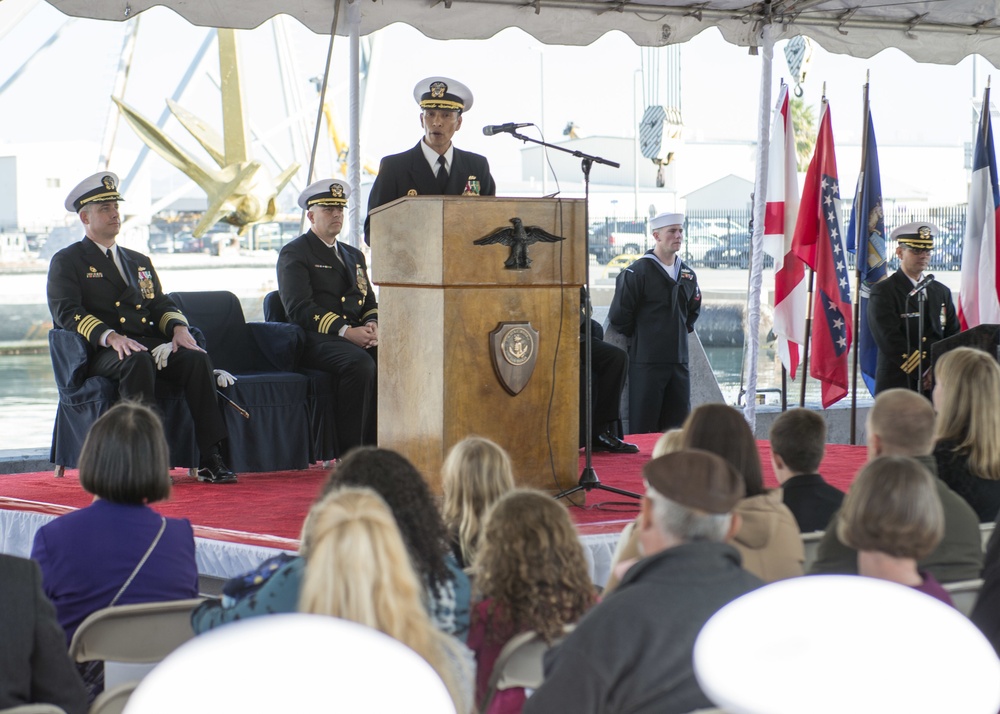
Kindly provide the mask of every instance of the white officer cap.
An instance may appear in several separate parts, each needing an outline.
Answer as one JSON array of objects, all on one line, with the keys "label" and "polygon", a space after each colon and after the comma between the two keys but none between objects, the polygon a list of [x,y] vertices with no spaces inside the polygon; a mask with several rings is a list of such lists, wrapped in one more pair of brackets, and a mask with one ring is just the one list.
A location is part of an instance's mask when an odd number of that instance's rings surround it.
[{"label": "white officer cap", "polygon": [[653,230],[673,225],[679,225],[683,226],[684,222],[684,213],[661,213],[650,220],[650,229]]},{"label": "white officer cap", "polygon": [[895,240],[901,245],[919,249],[932,249],[940,229],[934,224],[923,222],[912,222],[898,227],[891,232],[890,239]]},{"label": "white officer cap", "polygon": [[415,99],[422,109],[438,109],[468,111],[473,106],[473,95],[470,89],[460,82],[446,77],[434,76],[422,80],[415,85],[413,93]]},{"label": "white officer cap", "polygon": [[328,178],[312,183],[299,195],[297,202],[300,208],[307,210],[317,205],[336,206],[346,207],[350,193],[350,187],[344,182],[337,179]]},{"label": "white officer cap", "polygon": [[72,189],[66,198],[64,204],[65,209],[70,212],[79,212],[82,207],[90,203],[114,201],[124,201],[123,197],[118,193],[119,179],[115,173],[108,171],[103,171],[94,174],[83,180]]}]

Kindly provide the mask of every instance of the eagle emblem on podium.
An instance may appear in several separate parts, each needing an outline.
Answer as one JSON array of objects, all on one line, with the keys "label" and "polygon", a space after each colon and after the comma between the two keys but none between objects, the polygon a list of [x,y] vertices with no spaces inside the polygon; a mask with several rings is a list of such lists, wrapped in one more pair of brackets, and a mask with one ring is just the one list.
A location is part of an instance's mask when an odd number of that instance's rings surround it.
[{"label": "eagle emblem on podium", "polygon": [[504,265],[507,270],[521,270],[530,269],[531,260],[528,256],[528,246],[538,242],[546,242],[550,243],[564,240],[564,237],[554,235],[537,226],[531,226],[525,227],[521,218],[515,217],[510,219],[511,227],[504,227],[496,229],[493,233],[473,241],[475,245],[484,245],[501,244],[510,247],[510,253]]}]

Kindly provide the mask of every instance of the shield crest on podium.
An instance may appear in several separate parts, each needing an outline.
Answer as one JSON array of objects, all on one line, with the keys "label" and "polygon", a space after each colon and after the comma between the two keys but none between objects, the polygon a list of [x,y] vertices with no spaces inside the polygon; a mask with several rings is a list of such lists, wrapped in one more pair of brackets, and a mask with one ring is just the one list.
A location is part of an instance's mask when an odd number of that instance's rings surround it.
[{"label": "shield crest on podium", "polygon": [[533,328],[529,322],[506,322],[500,324],[497,329],[490,333],[491,359],[499,381],[506,391],[515,396],[522,391],[530,379],[536,363],[538,347],[538,331]]}]

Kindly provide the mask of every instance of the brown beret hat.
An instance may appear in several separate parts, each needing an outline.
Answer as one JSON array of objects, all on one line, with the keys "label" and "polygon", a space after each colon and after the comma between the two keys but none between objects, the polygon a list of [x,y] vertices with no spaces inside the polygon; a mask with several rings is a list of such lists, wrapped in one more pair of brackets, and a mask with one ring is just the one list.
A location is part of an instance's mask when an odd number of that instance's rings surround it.
[{"label": "brown beret hat", "polygon": [[651,460],[643,467],[643,475],[648,485],[668,499],[688,508],[712,514],[725,514],[731,512],[735,506],[745,495],[745,485],[742,477],[730,463],[715,454],[701,450],[687,449],[662,456]]}]

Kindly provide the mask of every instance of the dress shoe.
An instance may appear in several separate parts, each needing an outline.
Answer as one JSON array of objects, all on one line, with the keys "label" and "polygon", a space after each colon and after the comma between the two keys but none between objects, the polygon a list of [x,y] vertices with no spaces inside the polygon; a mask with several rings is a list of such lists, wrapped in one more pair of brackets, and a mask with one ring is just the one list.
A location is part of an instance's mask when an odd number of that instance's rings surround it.
[{"label": "dress shoe", "polygon": [[237,483],[237,476],[232,470],[227,467],[222,458],[221,454],[216,452],[209,456],[206,463],[198,469],[197,477],[199,481],[214,484]]},{"label": "dress shoe", "polygon": [[631,454],[638,453],[639,449],[637,445],[624,442],[616,436],[606,431],[594,438],[592,445],[593,452],[605,452],[621,454]]}]

